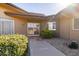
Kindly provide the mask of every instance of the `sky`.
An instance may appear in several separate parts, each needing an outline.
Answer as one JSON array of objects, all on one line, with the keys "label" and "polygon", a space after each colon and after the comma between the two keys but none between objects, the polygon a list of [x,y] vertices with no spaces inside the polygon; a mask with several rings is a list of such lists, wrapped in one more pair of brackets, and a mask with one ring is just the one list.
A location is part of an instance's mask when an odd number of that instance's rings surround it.
[{"label": "sky", "polygon": [[71,5],[67,3],[65,4],[61,3],[63,4],[59,3],[12,3],[15,5],[29,12],[42,13],[40,14],[51,15],[55,15],[56,14],[60,11],[65,8],[69,5]]}]

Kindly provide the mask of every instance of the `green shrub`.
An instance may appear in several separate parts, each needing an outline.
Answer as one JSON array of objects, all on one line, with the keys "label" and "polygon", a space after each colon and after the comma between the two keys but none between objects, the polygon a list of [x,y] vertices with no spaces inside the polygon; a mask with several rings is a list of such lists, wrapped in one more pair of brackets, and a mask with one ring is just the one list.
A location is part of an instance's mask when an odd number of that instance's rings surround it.
[{"label": "green shrub", "polygon": [[19,56],[23,55],[23,54],[27,49],[28,40],[26,36],[17,34],[12,34],[14,35],[0,35],[0,55],[5,56]]},{"label": "green shrub", "polygon": [[55,36],[55,31],[51,31],[47,29],[46,29],[42,31],[41,30],[40,36],[43,38],[48,38],[46,39],[51,38]]}]

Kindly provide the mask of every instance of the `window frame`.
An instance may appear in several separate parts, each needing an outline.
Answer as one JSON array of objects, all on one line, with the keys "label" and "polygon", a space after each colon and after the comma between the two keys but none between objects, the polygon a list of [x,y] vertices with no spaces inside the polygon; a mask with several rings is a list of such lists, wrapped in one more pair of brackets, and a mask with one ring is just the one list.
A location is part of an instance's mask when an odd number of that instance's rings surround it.
[{"label": "window frame", "polygon": [[[37,34],[29,35],[31,34],[27,33],[27,36],[40,36],[40,23],[33,22],[35,23],[31,22],[28,22],[27,25],[27,31],[28,33],[29,26],[28,28],[28,24],[38,24],[39,26],[39,34],[35,35]],[[34,28],[33,26],[32,28]]]},{"label": "window frame", "polygon": [[[13,22],[12,23],[12,28],[13,26],[12,30],[13,29],[11,33],[9,34],[14,34],[15,32],[15,27],[14,20],[12,18],[11,20],[7,18],[0,17],[0,21],[4,22],[9,21]],[[1,24],[1,29],[3,25],[4,24]],[[6,34],[4,33],[0,32],[2,33],[0,34]],[[3,30],[2,28],[1,31]]]},{"label": "window frame", "polygon": [[75,16],[72,20],[72,30],[79,30],[79,29],[75,28],[74,26],[75,24],[74,23],[76,19]]},{"label": "window frame", "polygon": [[[50,22],[51,24],[52,22],[52,29],[51,30],[57,30],[53,28],[54,24],[53,26],[54,22],[56,25],[56,23],[57,22],[54,21]],[[48,24],[48,29],[50,30],[49,28],[49,21]]]}]

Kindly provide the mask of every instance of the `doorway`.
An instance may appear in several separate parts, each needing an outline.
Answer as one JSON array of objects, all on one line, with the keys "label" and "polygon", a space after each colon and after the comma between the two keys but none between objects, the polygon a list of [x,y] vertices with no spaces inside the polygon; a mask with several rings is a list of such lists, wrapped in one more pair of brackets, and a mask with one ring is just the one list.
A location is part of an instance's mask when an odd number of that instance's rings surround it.
[{"label": "doorway", "polygon": [[27,23],[27,35],[30,36],[39,36],[40,34],[40,23]]}]

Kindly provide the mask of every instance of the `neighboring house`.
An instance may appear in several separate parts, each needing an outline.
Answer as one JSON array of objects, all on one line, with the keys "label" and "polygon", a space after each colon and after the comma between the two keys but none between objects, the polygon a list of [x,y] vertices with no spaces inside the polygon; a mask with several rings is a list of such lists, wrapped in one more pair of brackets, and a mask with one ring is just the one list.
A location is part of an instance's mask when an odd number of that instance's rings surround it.
[{"label": "neighboring house", "polygon": [[[0,3],[0,34],[10,34],[17,33],[26,35],[30,35],[34,36],[32,35],[37,36],[40,34],[40,31],[47,28],[49,24],[48,23],[50,17],[48,16],[46,16],[42,14],[36,13],[28,12],[19,8],[12,4],[8,3]],[[55,28],[56,23],[55,22],[53,26],[55,26],[52,28]]]},{"label": "neighboring house", "polygon": [[74,39],[72,40],[76,39],[74,40],[79,40],[79,4],[73,4],[64,9],[56,15],[56,19],[57,29],[56,33],[57,32],[59,37],[66,39]]}]

